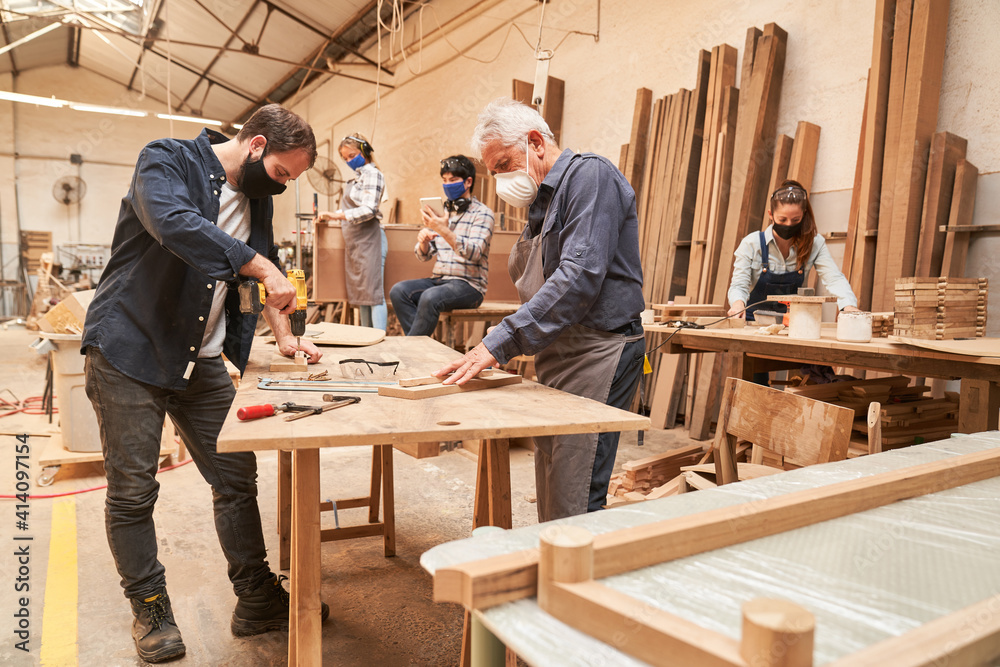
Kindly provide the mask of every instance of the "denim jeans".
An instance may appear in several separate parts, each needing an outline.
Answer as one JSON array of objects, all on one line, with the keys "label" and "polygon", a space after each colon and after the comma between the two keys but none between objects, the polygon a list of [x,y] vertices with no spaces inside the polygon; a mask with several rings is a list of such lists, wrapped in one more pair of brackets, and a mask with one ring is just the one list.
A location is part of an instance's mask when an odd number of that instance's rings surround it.
[{"label": "denim jeans", "polygon": [[108,540],[127,598],[147,598],[165,586],[165,571],[157,556],[157,539],[152,515],[160,484],[156,479],[164,415],[169,414],[199,471],[212,488],[216,530],[228,567],[228,575],[238,596],[251,592],[270,577],[257,500],[256,459],[252,452],[218,453],[215,442],[236,392],[221,357],[198,359],[185,391],[170,390],[138,382],[117,371],[96,347],[88,347],[85,366],[86,390],[97,415],[108,486],[105,513]]},{"label": "denim jeans", "polygon": [[463,279],[426,278],[402,281],[393,286],[390,291],[390,297],[396,314],[404,331],[408,336],[431,335],[435,330],[440,313],[457,309],[478,307],[483,302],[483,294]]}]

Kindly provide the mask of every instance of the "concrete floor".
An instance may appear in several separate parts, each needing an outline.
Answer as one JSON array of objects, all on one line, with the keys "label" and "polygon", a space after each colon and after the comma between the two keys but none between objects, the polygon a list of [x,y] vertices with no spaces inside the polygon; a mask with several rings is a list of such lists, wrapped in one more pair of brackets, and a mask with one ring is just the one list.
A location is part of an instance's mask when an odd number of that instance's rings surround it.
[{"label": "concrete floor", "polygon": [[[419,567],[419,556],[431,546],[470,535],[476,470],[475,456],[455,449],[421,461],[396,451],[394,457],[397,535],[397,557],[385,558],[378,537],[322,545],[322,597],[331,607],[331,617],[323,627],[323,653],[325,665],[457,665],[463,618],[459,606],[432,603],[432,579]],[[103,513],[104,495],[101,489],[55,499],[39,498],[31,500],[29,531],[14,531],[15,500],[0,500],[0,587],[6,591],[0,599],[0,663],[6,665],[73,664],[108,667],[145,664],[136,655],[130,635],[131,618],[105,537]],[[161,490],[156,512],[160,557],[167,570],[168,588],[188,654],[175,665],[261,666],[286,664],[287,634],[275,632],[252,638],[234,639],[228,627],[235,600],[214,531],[210,489],[192,464],[160,473]],[[100,463],[63,466],[50,487],[36,487],[37,458],[50,427],[45,417],[16,414],[0,418],[0,494],[12,494],[15,485],[14,432],[32,432],[31,494],[70,493],[104,484]],[[42,394],[45,379],[45,360],[27,347],[37,336],[13,325],[0,333],[0,386],[21,398]],[[56,601],[72,593],[72,583],[63,579],[58,595],[46,587],[53,507],[75,509],[77,561],[75,574],[78,603],[75,614],[55,618]],[[322,494],[331,498],[366,494],[371,452],[367,447],[322,450]],[[18,574],[12,554],[15,534],[31,536],[29,654],[15,649],[10,620],[17,607],[10,590]],[[535,523],[533,453],[513,448],[511,456],[513,526]],[[276,501],[276,454],[258,453],[260,508],[273,569],[277,568]],[[647,432],[644,447],[636,446],[636,433],[624,434],[615,465],[691,443],[683,430]],[[67,659],[43,660],[44,651],[67,639],[79,662]],[[341,526],[364,521],[363,510],[341,511]],[[324,512],[324,525],[332,525],[333,518]],[[72,628],[75,622],[77,639],[72,647]]]}]

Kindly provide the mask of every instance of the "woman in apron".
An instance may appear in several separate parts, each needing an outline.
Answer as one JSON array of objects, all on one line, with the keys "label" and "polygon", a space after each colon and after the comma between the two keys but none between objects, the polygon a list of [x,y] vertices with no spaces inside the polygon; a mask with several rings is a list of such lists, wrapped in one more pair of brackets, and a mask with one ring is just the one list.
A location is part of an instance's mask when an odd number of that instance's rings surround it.
[{"label": "woman in apron", "polygon": [[[743,239],[736,251],[732,280],[728,291],[729,315],[754,320],[754,310],[761,308],[778,312],[786,312],[786,306],[776,301],[768,301],[770,297],[796,294],[799,287],[803,286],[810,270],[814,268],[826,291],[837,297],[838,308],[842,311],[857,311],[857,300],[846,278],[832,258],[823,238],[818,232],[806,190],[795,180],[787,180],[770,196],[767,214],[771,225],[765,230],[752,233]],[[767,383],[766,373],[754,379],[763,384]]]},{"label": "woman in apron", "polygon": [[384,177],[372,159],[373,147],[359,132],[341,140],[339,151],[342,158],[355,172],[355,177],[346,183],[341,203],[342,209],[332,212],[320,212],[315,221],[340,220],[345,243],[345,270],[348,301],[359,307],[362,326],[386,330],[387,320],[383,281],[387,244],[386,236],[380,225],[382,215],[379,206],[385,187]]}]

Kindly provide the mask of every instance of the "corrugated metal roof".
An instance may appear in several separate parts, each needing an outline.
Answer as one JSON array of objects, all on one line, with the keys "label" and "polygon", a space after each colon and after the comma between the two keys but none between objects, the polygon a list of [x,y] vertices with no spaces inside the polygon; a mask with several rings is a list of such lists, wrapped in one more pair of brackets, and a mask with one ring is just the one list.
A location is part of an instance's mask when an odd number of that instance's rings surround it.
[{"label": "corrugated metal roof", "polygon": [[[106,18],[85,12],[64,10],[43,0],[0,0],[0,47],[10,44],[58,20],[67,24],[19,45],[0,56],[0,72],[15,72],[68,63],[94,71],[166,105],[168,71],[172,105],[176,113],[209,117],[238,123],[263,102],[282,101],[297,90],[304,79],[330,75],[325,73],[327,60],[358,59],[352,49],[374,33],[376,0],[145,0],[145,7],[131,12],[117,25]],[[134,35],[121,27],[145,26],[142,35]],[[44,10],[45,16],[23,18],[33,8]],[[391,12],[391,1],[384,1],[383,14]],[[353,67],[350,73],[365,77],[364,71]],[[74,26],[79,26],[79,40],[73,39]],[[408,9],[416,0],[404,0]],[[132,0],[114,0],[124,5]],[[374,64],[368,78],[374,79]]]}]

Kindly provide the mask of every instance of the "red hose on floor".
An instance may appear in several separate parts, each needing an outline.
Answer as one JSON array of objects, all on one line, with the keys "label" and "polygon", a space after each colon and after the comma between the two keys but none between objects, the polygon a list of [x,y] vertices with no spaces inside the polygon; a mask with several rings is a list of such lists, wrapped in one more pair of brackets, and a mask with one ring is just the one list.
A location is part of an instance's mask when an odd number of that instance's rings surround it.
[{"label": "red hose on floor", "polygon": [[[19,413],[23,413],[29,415],[42,415],[46,414],[43,396],[28,397],[22,401],[12,402],[0,397],[0,417],[4,417]],[[54,414],[58,413],[58,409],[53,406],[52,413]],[[36,403],[39,407],[34,407]]]}]

